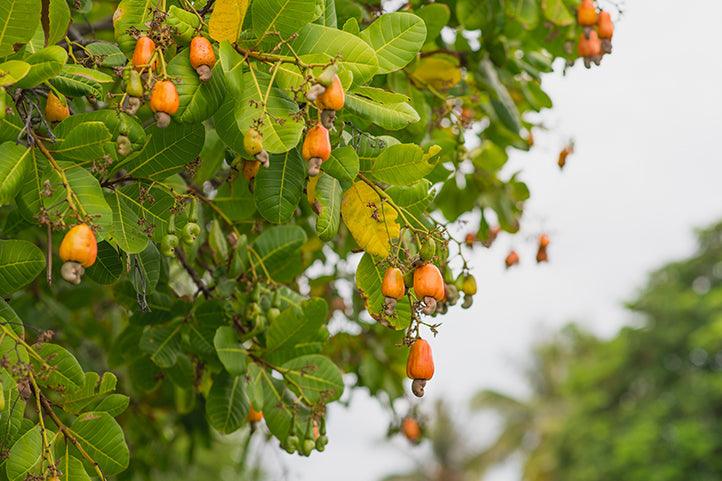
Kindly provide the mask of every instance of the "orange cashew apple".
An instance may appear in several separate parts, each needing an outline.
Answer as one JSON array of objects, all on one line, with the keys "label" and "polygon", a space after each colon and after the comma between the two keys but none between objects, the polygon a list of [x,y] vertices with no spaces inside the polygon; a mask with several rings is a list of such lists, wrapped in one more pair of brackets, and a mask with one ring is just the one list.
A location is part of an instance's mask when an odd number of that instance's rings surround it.
[{"label": "orange cashew apple", "polygon": [[[153,40],[146,36],[141,36],[137,40],[132,58],[132,64],[136,71],[141,71],[145,68],[155,69],[155,61],[153,58],[156,46]],[[151,66],[151,60],[153,63]]]},{"label": "orange cashew apple", "polygon": [[48,94],[45,112],[45,117],[48,122],[56,122],[61,121],[70,116],[69,105],[68,107],[66,99],[61,99],[52,92]]},{"label": "orange cashew apple", "polygon": [[412,343],[407,360],[406,372],[408,377],[413,380],[412,385],[412,392],[418,397],[423,397],[426,382],[432,378],[434,373],[434,366],[431,348],[427,341],[419,338]]},{"label": "orange cashew apple", "polygon": [[427,263],[421,265],[415,269],[413,279],[413,285],[417,298],[422,299],[425,305],[423,312],[430,315],[435,312],[437,302],[445,299],[445,287],[442,274],[434,264]]},{"label": "orange cashew apple", "polygon": [[321,164],[329,158],[331,153],[331,148],[329,132],[321,123],[317,123],[314,127],[310,128],[307,133],[302,146],[302,155],[303,159],[309,162],[308,172],[309,176],[314,176],[319,175]]},{"label": "orange cashew apple", "polygon": [[180,101],[177,90],[173,82],[169,80],[159,80],[154,86],[150,98],[150,108],[155,114],[156,122],[158,127],[163,128],[167,127],[171,121],[171,116],[175,114],[179,109]]},{"label": "orange cashew apple", "polygon": [[263,412],[261,411],[257,411],[252,407],[254,406],[250,406],[247,418],[248,421],[254,423],[260,422],[263,418]]},{"label": "orange cashew apple", "polygon": [[86,224],[78,224],[70,229],[63,238],[59,250],[60,258],[64,263],[61,269],[61,276],[67,281],[76,285],[80,283],[86,268],[92,266],[95,262],[97,254],[97,243],[95,235],[92,229]]},{"label": "orange cashew apple", "polygon": [[385,313],[388,315],[392,315],[394,311],[397,301],[403,297],[405,293],[405,286],[403,273],[399,268],[393,267],[389,267],[384,274],[381,290],[384,297],[385,305]]},{"label": "orange cashew apple", "polygon": [[190,43],[190,59],[191,65],[197,72],[200,80],[204,82],[210,80],[212,73],[212,69],[216,61],[216,56],[209,40],[202,36],[195,36]]}]

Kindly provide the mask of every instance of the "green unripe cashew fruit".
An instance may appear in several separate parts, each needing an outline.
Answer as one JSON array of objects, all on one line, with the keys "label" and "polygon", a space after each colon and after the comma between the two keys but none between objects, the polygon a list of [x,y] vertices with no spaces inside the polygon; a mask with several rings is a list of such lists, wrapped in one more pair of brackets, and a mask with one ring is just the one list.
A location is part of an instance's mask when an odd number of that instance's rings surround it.
[{"label": "green unripe cashew fruit", "polygon": [[285,450],[289,453],[294,453],[299,447],[299,440],[297,436],[293,435],[289,435],[286,439],[285,443],[283,445],[284,450]]},{"label": "green unripe cashew fruit", "polygon": [[474,296],[477,292],[477,284],[474,276],[470,274],[466,274],[462,281],[462,285],[461,289],[464,294],[468,296]]},{"label": "green unripe cashew fruit", "polygon": [[301,448],[302,454],[305,456],[310,456],[310,455],[313,451],[315,449],[316,445],[315,441],[312,439],[308,438],[303,441],[303,444]]},{"label": "green unripe cashew fruit", "polygon": [[268,319],[272,324],[277,319],[280,314],[280,310],[276,307],[272,307],[270,308],[269,308],[266,314],[266,315]]},{"label": "green unripe cashew fruit", "polygon": [[179,238],[175,234],[169,233],[162,238],[160,247],[161,253],[167,257],[175,257],[175,250],[179,245]]},{"label": "green unripe cashew fruit", "polygon": [[128,75],[126,82],[126,93],[131,96],[141,98],[144,94],[144,90],[140,73],[134,69],[130,69]]},{"label": "green unripe cashew fruit", "polygon": [[425,261],[429,261],[433,258],[436,253],[436,243],[433,238],[429,238],[423,241],[421,246],[419,252],[420,257]]},{"label": "green unripe cashew fruit", "polygon": [[183,227],[182,236],[184,244],[188,245],[192,245],[201,233],[201,227],[197,223],[193,222],[189,222]]}]

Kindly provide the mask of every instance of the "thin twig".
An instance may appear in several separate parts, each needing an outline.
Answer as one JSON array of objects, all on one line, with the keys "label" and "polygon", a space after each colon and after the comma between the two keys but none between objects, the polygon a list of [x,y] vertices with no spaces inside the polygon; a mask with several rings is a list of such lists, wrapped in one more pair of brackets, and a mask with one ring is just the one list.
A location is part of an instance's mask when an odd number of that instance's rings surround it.
[{"label": "thin twig", "polygon": [[209,299],[211,296],[211,292],[205,285],[200,277],[190,265],[187,261],[184,254],[181,249],[177,248],[174,249],[177,258],[183,267],[189,275],[198,288],[203,294],[206,299]]}]

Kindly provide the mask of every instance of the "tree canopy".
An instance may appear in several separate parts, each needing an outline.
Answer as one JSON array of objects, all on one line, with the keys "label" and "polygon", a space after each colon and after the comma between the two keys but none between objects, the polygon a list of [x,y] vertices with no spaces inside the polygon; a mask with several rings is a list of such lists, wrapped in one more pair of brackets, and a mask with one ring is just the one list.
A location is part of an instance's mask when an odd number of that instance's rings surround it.
[{"label": "tree canopy", "polygon": [[[339,401],[345,389],[365,388],[387,405],[404,395],[406,348],[439,331],[437,320],[464,295],[463,307],[470,308],[476,289],[466,246],[488,245],[499,232],[517,233],[530,191],[518,175],[504,170],[511,149],[526,151],[533,147],[531,114],[553,106],[540,81],[557,64],[601,62],[604,34],[593,3],[563,0],[461,0],[394,2],[357,0],[0,0],[0,218],[3,226],[0,247],[0,479],[164,478],[196,469],[215,479],[227,458],[229,441],[217,434],[239,433],[246,444],[255,430],[267,431],[285,451],[306,455],[323,450],[332,435],[325,430],[326,405]],[[432,388],[429,352],[422,352],[413,390]],[[472,219],[475,231],[465,242],[451,236],[451,223]],[[400,295],[390,295],[384,277],[390,266],[401,270]]]}]

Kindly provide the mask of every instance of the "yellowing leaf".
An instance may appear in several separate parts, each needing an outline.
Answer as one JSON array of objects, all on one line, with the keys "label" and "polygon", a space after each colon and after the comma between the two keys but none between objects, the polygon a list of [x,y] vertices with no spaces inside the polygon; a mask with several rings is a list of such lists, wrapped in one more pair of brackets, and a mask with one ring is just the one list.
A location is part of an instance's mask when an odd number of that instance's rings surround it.
[{"label": "yellowing leaf", "polygon": [[448,56],[440,55],[433,55],[435,56],[425,57],[420,60],[412,74],[412,80],[423,87],[428,86],[438,90],[447,90],[458,84],[461,80],[462,73],[455,59]]},{"label": "yellowing leaf", "polygon": [[217,0],[209,21],[209,33],[212,38],[219,42],[226,40],[233,43],[237,40],[243,24],[250,0]]},{"label": "yellowing leaf", "polygon": [[364,182],[359,181],[346,191],[342,200],[341,213],[345,224],[360,247],[370,254],[379,257],[387,257],[390,249],[390,240],[400,236],[400,227],[397,221],[398,214],[387,202],[383,201],[377,192]]}]

